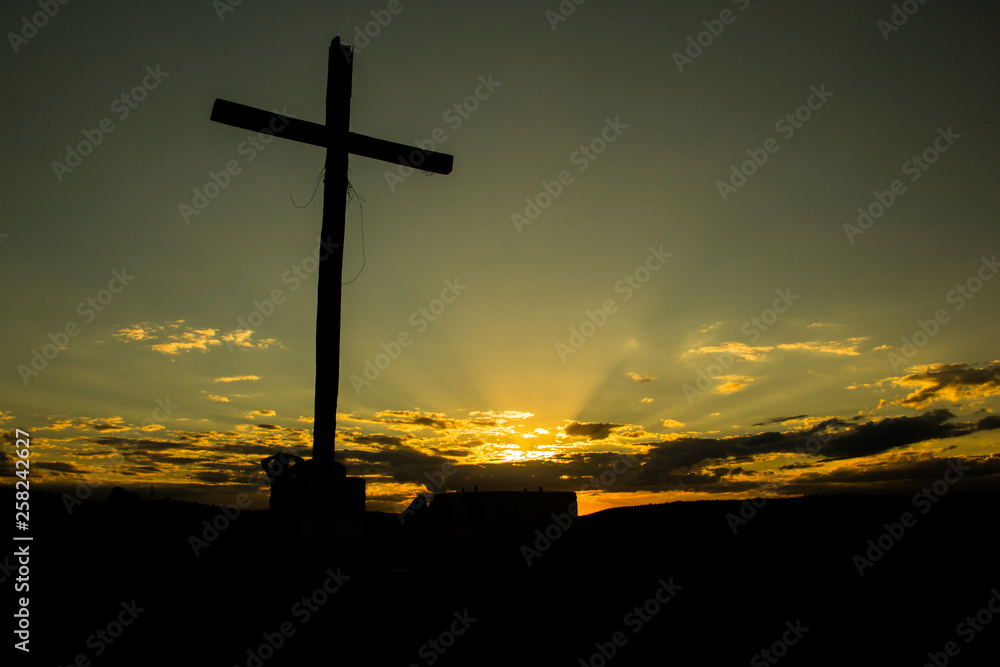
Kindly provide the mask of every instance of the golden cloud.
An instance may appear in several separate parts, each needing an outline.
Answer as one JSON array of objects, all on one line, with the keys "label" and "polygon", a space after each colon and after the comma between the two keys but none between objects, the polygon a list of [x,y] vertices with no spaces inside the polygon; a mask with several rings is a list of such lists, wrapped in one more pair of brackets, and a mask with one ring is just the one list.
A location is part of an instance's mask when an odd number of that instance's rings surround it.
[{"label": "golden cloud", "polygon": [[126,326],[111,334],[116,338],[124,339],[130,341],[141,341],[155,338],[154,328],[147,324],[136,324],[138,325]]},{"label": "golden cloud", "polygon": [[766,353],[774,349],[772,346],[752,346],[742,343],[732,341],[713,346],[705,346],[689,349],[684,356],[695,354],[729,354],[742,360],[749,361],[758,361],[764,358]]},{"label": "golden cloud", "polygon": [[169,342],[151,345],[151,348],[155,351],[167,354],[175,354],[192,350],[200,350],[206,353],[210,346],[222,345],[222,341],[215,338],[217,329],[200,329],[191,331],[168,335]]},{"label": "golden cloud", "polygon": [[855,337],[842,342],[840,341],[815,341],[783,344],[779,344],[777,348],[783,350],[803,351],[838,355],[855,356],[859,356],[858,346],[868,338],[866,337]]},{"label": "golden cloud", "polygon": [[747,376],[731,375],[720,376],[716,379],[726,381],[716,388],[717,393],[726,394],[736,393],[745,389],[755,379]]},{"label": "golden cloud", "polygon": [[225,342],[229,347],[254,348],[264,349],[276,345],[281,346],[275,339],[251,340],[253,332],[249,330],[236,330],[220,335],[218,328],[193,328],[186,325],[186,321],[182,319],[162,324],[145,322],[124,326],[113,333],[113,338],[126,342],[143,342],[166,339],[150,345],[150,349],[160,353],[174,355],[194,350],[206,352],[212,347],[219,346]]}]

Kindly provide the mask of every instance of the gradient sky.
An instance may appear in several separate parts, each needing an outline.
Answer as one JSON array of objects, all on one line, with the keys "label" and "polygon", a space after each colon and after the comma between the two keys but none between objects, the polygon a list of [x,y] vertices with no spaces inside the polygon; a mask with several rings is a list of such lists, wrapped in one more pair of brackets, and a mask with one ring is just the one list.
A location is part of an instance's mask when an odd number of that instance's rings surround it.
[{"label": "gradient sky", "polygon": [[[917,489],[942,477],[948,457],[969,459],[965,490],[999,488],[1000,362],[996,331],[1000,304],[997,154],[998,6],[987,2],[926,2],[893,31],[891,2],[587,2],[557,21],[558,2],[244,2],[235,7],[207,1],[158,4],[106,2],[66,4],[37,31],[23,30],[37,3],[7,1],[0,13],[7,44],[0,60],[3,111],[0,248],[5,324],[0,357],[0,418],[7,435],[0,474],[10,476],[10,431],[21,427],[34,437],[33,481],[58,491],[83,479],[96,488],[157,486],[158,495],[223,503],[251,487],[263,507],[257,461],[282,449],[310,456],[316,299],[314,266],[323,194],[308,202],[324,164],[324,149],[281,140],[255,146],[250,133],[208,121],[215,97],[324,122],[327,47],[336,34],[356,46],[351,130],[403,143],[428,142],[456,157],[451,176],[400,175],[392,165],[354,156],[349,177],[363,204],[348,207],[344,286],[338,456],[352,474],[368,478],[368,509],[398,510],[418,492],[461,488],[578,490],[631,455],[627,473],[580,495],[582,514],[607,506],[678,499]],[[181,210],[232,160],[239,170],[197,216]],[[100,143],[70,171],[54,165],[105,121]],[[392,358],[378,356],[401,336],[412,342]],[[132,109],[119,99],[145,82]],[[859,206],[878,216],[859,228]],[[457,466],[440,487],[427,479]],[[810,436],[822,445],[799,454]]]}]

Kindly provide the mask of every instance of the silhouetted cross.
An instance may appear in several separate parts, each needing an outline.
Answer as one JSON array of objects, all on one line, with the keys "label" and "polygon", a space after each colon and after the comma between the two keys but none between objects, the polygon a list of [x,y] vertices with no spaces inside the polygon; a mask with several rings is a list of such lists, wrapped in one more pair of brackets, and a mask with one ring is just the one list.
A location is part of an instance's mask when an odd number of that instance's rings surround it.
[{"label": "silhouetted cross", "polygon": [[340,44],[340,38],[336,36],[329,49],[326,124],[321,125],[219,99],[215,100],[210,120],[257,132],[265,132],[296,141],[327,148],[321,239],[326,243],[331,236],[335,241],[335,250],[322,259],[318,273],[318,307],[316,341],[316,367],[313,456],[316,461],[333,461],[335,448],[336,408],[339,385],[339,362],[343,252],[346,207],[338,206],[341,198],[346,202],[348,183],[348,160],[351,153],[429,172],[447,174],[452,171],[453,156],[360,135],[349,130],[353,64],[353,48]]}]

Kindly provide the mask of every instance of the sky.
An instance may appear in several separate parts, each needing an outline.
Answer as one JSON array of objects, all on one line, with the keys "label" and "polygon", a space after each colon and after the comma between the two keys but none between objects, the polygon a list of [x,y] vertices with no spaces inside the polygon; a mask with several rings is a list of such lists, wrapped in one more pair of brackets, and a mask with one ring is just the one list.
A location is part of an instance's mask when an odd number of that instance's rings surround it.
[{"label": "sky", "polygon": [[416,494],[460,489],[578,491],[581,515],[607,507],[671,501],[828,493],[912,493],[961,468],[957,491],[1000,489],[1000,355],[995,338],[1000,305],[997,155],[998,6],[987,2],[584,2],[281,2],[51,3],[14,0],[0,9],[6,51],[0,58],[3,115],[0,244],[5,323],[0,351],[0,424],[5,431],[0,473],[11,484],[14,429],[31,433],[32,480],[40,488],[99,497],[114,485],[186,500],[225,504],[248,491],[256,507],[267,507],[267,488],[258,461],[281,450],[311,456],[316,310],[316,256],[320,251],[324,149],[214,123],[208,119],[216,97],[324,123],[327,51],[334,36],[355,47],[351,130],[453,155],[454,172],[435,176],[356,156],[349,163],[354,199],[346,210],[337,459],[368,482],[368,510],[401,511]]}]

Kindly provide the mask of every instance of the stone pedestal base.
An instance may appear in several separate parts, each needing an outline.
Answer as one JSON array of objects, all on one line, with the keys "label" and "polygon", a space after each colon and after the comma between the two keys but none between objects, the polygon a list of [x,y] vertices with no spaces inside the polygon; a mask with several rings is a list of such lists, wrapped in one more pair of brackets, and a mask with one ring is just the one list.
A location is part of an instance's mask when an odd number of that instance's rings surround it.
[{"label": "stone pedestal base", "polygon": [[336,461],[318,462],[313,459],[297,463],[272,480],[270,506],[286,545],[288,557],[303,564],[335,558],[346,549],[364,542],[364,518],[366,491],[366,481],[362,478],[347,477],[345,467]]}]

